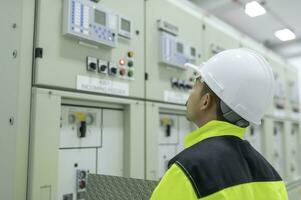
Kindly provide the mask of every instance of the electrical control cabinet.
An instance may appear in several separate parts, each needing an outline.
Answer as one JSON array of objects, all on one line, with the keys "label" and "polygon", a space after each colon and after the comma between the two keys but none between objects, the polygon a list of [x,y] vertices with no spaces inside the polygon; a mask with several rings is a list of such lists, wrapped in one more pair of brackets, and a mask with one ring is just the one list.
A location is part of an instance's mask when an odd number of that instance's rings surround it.
[{"label": "electrical control cabinet", "polygon": [[184,139],[186,135],[193,131],[196,127],[190,122],[186,119],[185,112],[185,107],[180,106],[155,103],[147,102],[146,105],[146,147],[146,179],[157,180],[161,178],[164,174],[168,168],[168,164],[169,160],[179,153],[184,149]]},{"label": "electrical control cabinet", "polygon": [[80,39],[85,39],[89,41],[94,42],[97,44],[103,44],[110,47],[117,47],[118,23],[118,15],[107,10],[99,8],[99,6],[91,1],[75,0],[64,0],[64,5],[63,10],[64,14],[63,27],[63,34],[72,36],[77,37]]},{"label": "electrical control cabinet", "polygon": [[245,140],[249,141],[249,142],[258,152],[263,153],[263,146],[262,148],[263,142],[263,126],[264,122],[262,119],[262,124],[258,126],[253,124],[249,126],[245,134]]},{"label": "electrical control cabinet", "polygon": [[[203,53],[203,38],[202,19],[199,13],[187,8],[186,4],[178,5],[176,1],[166,0],[153,0],[145,2],[146,10],[146,73],[147,77],[146,84],[146,98],[149,100],[153,100],[179,104],[185,104],[188,98],[191,89],[193,85],[194,75],[194,71],[184,66],[185,63],[189,62],[197,64],[201,64]],[[190,25],[194,23],[194,27]]]},{"label": "electrical control cabinet", "polygon": [[287,95],[288,95],[286,87],[287,87],[285,74],[286,68],[286,64],[277,56],[271,53],[269,53],[267,59],[267,60],[270,64],[272,68],[274,75],[275,82],[274,97],[272,105],[267,111],[268,115],[276,117],[276,118],[284,120],[288,115],[287,109],[288,111]]},{"label": "electrical control cabinet", "polygon": [[299,120],[300,118],[300,110],[299,83],[298,70],[292,66],[288,65],[285,72],[286,84],[286,88],[285,88],[287,91],[288,108],[289,118],[295,120]]},{"label": "electrical control cabinet", "polygon": [[[88,173],[96,173],[96,150],[87,148],[88,149],[67,149],[59,151],[59,156],[58,179],[58,195],[56,199],[63,200],[65,199],[70,200],[75,200],[80,199],[85,200],[86,185],[88,184]],[[80,196],[82,198],[76,198]]]},{"label": "electrical control cabinet", "polygon": [[239,48],[240,46],[240,34],[236,31],[228,26],[225,26],[224,24],[213,19],[208,17],[204,17],[203,22],[204,20],[204,44],[203,42],[204,50],[204,59],[207,60],[213,56],[214,55],[224,50],[234,48]]},{"label": "electrical control cabinet", "polygon": [[121,96],[137,97],[142,98],[144,95],[144,16],[143,7],[144,2],[139,0],[128,0],[125,6],[117,0],[110,1],[104,0],[97,3],[89,0],[56,0],[52,1],[42,0],[37,2],[35,49],[34,76],[34,85],[58,89],[66,89],[76,91],[86,91],[94,93]]},{"label": "electrical control cabinet", "polygon": [[86,199],[85,196],[88,173],[95,173],[109,175],[120,176],[124,176],[124,160],[123,156],[124,148],[124,111],[115,109],[103,108],[82,107],[78,106],[68,106],[62,105],[61,110],[62,110],[61,123],[59,157],[59,188],[58,199],[63,199],[69,196],[80,196],[82,200]]},{"label": "electrical control cabinet", "polygon": [[184,145],[185,136],[190,133],[193,129],[192,123],[187,120],[185,115],[181,114],[166,113],[162,113],[159,115],[160,123],[158,143],[159,144],[158,149],[158,178],[162,177],[168,168],[168,164],[169,160],[179,153],[185,148]]},{"label": "electrical control cabinet", "polygon": [[284,122],[278,121],[274,121],[273,133],[272,140],[272,154],[271,163],[279,174],[283,177],[284,177],[285,158],[284,151],[285,146],[284,143],[285,126]]},{"label": "electrical control cabinet", "polygon": [[288,181],[298,180],[296,179],[300,178],[300,127],[298,122],[296,121],[287,121],[286,124],[287,129],[286,130],[286,155],[285,153],[286,161],[286,176]]},{"label": "electrical control cabinet", "polygon": [[32,132],[31,142],[29,172],[29,182],[28,198],[34,200],[41,200],[41,192],[46,200],[64,199],[73,200],[78,199],[85,200],[86,184],[89,182],[87,174],[94,173],[137,178],[144,178],[144,133],[144,124],[143,120],[144,114],[144,103],[136,100],[124,99],[98,95],[75,93],[56,90],[41,89],[33,88],[33,97]]}]

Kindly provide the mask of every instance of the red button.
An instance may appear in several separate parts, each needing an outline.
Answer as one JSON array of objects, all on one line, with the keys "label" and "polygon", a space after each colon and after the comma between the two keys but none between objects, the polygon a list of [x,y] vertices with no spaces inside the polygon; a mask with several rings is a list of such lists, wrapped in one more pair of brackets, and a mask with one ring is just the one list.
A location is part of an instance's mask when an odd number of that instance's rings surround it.
[{"label": "red button", "polygon": [[127,62],[123,59],[120,59],[119,62],[120,65],[125,65],[126,63]]},{"label": "red button", "polygon": [[80,189],[84,189],[86,186],[86,185],[85,181],[80,181],[79,187]]}]

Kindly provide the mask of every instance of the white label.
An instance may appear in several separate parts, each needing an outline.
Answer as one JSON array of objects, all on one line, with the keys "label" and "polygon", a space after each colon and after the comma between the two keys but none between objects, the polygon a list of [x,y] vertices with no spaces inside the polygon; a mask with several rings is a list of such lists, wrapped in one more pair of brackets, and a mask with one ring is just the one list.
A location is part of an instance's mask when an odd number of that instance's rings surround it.
[{"label": "white label", "polygon": [[183,93],[171,91],[164,91],[164,101],[169,102],[183,104],[185,104],[188,99],[189,95],[189,93]]},{"label": "white label", "polygon": [[299,120],[301,116],[300,113],[292,113],[292,118],[295,120]]},{"label": "white label", "polygon": [[279,118],[285,118],[286,115],[284,111],[275,111],[274,113],[274,117],[275,116]]},{"label": "white label", "polygon": [[127,83],[118,82],[109,80],[105,80],[97,78],[93,78],[79,75],[78,77],[77,75],[77,89],[80,90],[90,91],[95,92],[102,93],[119,95],[124,96],[129,96],[129,84]]}]

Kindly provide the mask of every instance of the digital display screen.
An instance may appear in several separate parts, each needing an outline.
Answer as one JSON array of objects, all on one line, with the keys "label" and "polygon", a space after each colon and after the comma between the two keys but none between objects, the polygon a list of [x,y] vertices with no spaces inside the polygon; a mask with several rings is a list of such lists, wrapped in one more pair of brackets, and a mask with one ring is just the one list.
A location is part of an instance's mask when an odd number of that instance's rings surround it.
[{"label": "digital display screen", "polygon": [[95,10],[95,22],[104,26],[106,26],[106,13],[98,10]]},{"label": "digital display screen", "polygon": [[122,18],[121,21],[121,29],[127,32],[131,32],[131,25],[130,21],[126,20]]},{"label": "digital display screen", "polygon": [[177,43],[176,48],[177,46],[177,52],[179,53],[183,53],[183,44],[181,43]]}]

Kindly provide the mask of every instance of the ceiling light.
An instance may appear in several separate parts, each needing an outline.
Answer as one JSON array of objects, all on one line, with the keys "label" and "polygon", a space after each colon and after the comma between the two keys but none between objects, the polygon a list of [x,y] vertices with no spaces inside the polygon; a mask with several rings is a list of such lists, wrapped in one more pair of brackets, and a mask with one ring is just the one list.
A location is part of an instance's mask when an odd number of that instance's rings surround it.
[{"label": "ceiling light", "polygon": [[262,15],[266,13],[266,11],[264,7],[260,5],[257,1],[253,1],[248,3],[245,5],[245,13],[251,17],[254,17]]},{"label": "ceiling light", "polygon": [[291,30],[287,29],[281,29],[283,30],[279,30],[274,33],[274,34],[279,40],[284,41],[292,40],[296,38],[296,36]]}]

